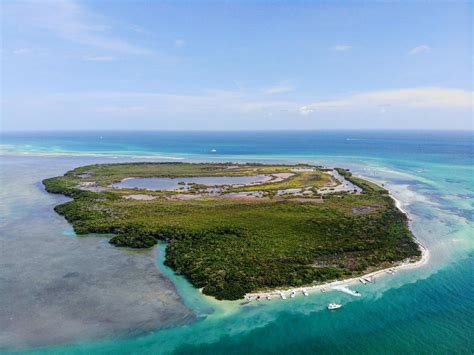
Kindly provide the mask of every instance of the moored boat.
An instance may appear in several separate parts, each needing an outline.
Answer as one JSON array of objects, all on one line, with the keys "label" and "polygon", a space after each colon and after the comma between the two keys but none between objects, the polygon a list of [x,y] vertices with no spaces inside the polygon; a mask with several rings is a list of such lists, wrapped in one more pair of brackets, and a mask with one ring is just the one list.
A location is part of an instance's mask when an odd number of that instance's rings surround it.
[{"label": "moored boat", "polygon": [[375,279],[371,276],[369,277],[364,277],[363,279],[368,283],[374,283],[375,281]]},{"label": "moored boat", "polygon": [[391,275],[394,275],[396,273],[396,269],[390,268],[392,269],[387,270],[386,272]]}]

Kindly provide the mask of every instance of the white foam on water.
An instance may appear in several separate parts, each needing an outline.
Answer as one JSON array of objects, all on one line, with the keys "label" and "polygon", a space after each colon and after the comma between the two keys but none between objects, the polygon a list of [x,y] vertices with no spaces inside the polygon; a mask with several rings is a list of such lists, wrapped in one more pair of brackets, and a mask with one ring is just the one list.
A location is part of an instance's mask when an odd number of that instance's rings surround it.
[{"label": "white foam on water", "polygon": [[349,287],[341,285],[340,286],[336,286],[332,287],[332,289],[343,292],[350,295],[357,297],[361,297],[362,296],[359,292],[352,290]]}]

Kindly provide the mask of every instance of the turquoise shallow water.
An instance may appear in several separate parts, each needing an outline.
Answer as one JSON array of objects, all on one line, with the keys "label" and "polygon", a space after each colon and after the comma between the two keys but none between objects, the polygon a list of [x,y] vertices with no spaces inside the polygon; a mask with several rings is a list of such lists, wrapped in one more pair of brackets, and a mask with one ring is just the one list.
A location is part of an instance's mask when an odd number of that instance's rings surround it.
[{"label": "turquoise shallow water", "polygon": [[[177,276],[162,264],[164,246],[159,247],[156,263],[158,269],[174,282],[185,304],[195,312],[197,320],[145,334],[76,343],[30,350],[35,353],[59,354],[66,353],[154,353],[210,354],[237,353],[362,353],[366,354],[431,353],[471,353],[474,349],[474,262],[473,213],[474,209],[473,146],[472,132],[353,132],[322,132],[160,133],[126,133],[116,132],[8,134],[2,137],[1,147],[4,158],[21,160],[20,156],[37,159],[39,169],[60,159],[68,159],[68,165],[83,164],[85,157],[93,156],[93,161],[127,160],[242,161],[301,161],[322,164],[347,166],[357,173],[386,185],[412,217],[411,226],[416,236],[430,251],[430,261],[422,267],[401,271],[394,276],[379,277],[373,286],[354,285],[363,295],[360,299],[338,291],[291,299],[241,305],[237,302],[217,302],[202,296],[182,278]],[[20,207],[8,201],[2,203],[6,220],[17,213]],[[328,312],[324,307],[335,300],[345,306],[337,312]],[[71,238],[70,231],[64,230],[63,238]],[[20,182],[9,187],[22,189]]]}]

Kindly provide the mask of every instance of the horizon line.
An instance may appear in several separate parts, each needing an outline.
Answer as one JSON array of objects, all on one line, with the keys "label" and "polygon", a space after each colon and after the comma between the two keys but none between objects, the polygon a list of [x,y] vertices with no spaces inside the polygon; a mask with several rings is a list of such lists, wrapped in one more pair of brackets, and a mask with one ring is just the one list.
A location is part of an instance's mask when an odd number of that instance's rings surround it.
[{"label": "horizon line", "polygon": [[0,135],[6,133],[74,133],[97,132],[128,132],[143,133],[148,132],[191,133],[228,133],[251,132],[271,133],[284,132],[296,132],[300,133],[307,132],[349,132],[365,132],[369,131],[376,132],[441,132],[474,132],[474,127],[469,129],[429,128],[343,128],[303,129],[218,129],[220,130],[212,129],[208,130],[202,129],[124,129],[51,129],[29,130],[4,130],[0,129]]}]

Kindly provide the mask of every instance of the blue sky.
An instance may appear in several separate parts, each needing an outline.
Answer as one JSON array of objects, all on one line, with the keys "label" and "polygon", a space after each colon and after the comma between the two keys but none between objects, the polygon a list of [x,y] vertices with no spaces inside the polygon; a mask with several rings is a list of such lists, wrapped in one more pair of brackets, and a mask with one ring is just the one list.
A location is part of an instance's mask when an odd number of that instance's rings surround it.
[{"label": "blue sky", "polygon": [[96,129],[194,129],[211,130],[272,129],[472,129],[472,83],[473,79],[472,28],[473,4],[468,2],[407,2],[229,1],[88,1],[59,0],[55,1],[1,1],[2,50],[1,55],[2,93],[1,130]]}]

